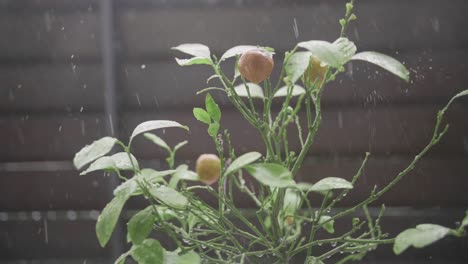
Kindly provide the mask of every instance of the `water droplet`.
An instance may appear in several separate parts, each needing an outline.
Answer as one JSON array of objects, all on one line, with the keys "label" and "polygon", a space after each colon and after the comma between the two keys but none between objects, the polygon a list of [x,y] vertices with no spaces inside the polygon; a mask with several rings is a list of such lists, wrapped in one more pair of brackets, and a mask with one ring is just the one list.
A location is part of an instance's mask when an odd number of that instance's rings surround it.
[{"label": "water droplet", "polygon": [[143,69],[147,68],[146,67],[146,65],[145,64],[141,64],[140,68]]},{"label": "water droplet", "polygon": [[41,213],[37,211],[33,211],[31,214],[32,219],[35,221],[39,221],[41,218]]}]

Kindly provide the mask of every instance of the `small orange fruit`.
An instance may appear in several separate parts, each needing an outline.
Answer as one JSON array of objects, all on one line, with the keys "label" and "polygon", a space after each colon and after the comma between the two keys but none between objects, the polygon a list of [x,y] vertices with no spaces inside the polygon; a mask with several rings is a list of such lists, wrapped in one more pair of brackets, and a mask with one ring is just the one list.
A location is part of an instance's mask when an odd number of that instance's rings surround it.
[{"label": "small orange fruit", "polygon": [[291,225],[293,224],[295,219],[294,218],[293,216],[287,216],[285,220],[285,221],[287,225]]},{"label": "small orange fruit", "polygon": [[221,162],[217,155],[211,154],[203,154],[201,155],[200,155],[196,162],[196,172],[199,178],[199,180],[208,185],[210,185],[217,181],[220,175],[221,171]]},{"label": "small orange fruit", "polygon": [[322,66],[322,62],[316,58],[315,57],[311,57],[309,65],[305,72],[303,76],[303,82],[305,83],[309,83],[313,84],[314,82],[320,85],[324,80],[326,72],[327,72],[327,66]]},{"label": "small orange fruit", "polygon": [[269,77],[273,69],[274,65],[272,54],[265,51],[261,49],[253,49],[243,53],[240,58],[238,64],[239,73],[246,79],[251,82],[257,84],[263,81]]}]

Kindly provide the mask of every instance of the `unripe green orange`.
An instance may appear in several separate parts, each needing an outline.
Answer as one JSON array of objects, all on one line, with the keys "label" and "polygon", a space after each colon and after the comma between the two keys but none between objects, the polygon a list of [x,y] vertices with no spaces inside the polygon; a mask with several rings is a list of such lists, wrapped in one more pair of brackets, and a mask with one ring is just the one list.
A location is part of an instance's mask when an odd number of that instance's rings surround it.
[{"label": "unripe green orange", "polygon": [[309,83],[313,84],[315,81],[315,83],[321,85],[324,80],[328,67],[327,66],[323,66],[321,61],[315,57],[311,57],[309,65],[305,72],[303,76],[303,82],[305,83]]},{"label": "unripe green orange", "polygon": [[238,64],[239,73],[246,79],[250,82],[258,84],[266,79],[270,76],[274,66],[274,62],[271,54],[261,49],[253,49],[255,50],[250,50],[243,53],[240,58]]},{"label": "unripe green orange", "polygon": [[295,219],[294,218],[293,216],[287,216],[285,220],[285,221],[287,225],[291,225],[293,224]]},{"label": "unripe green orange", "polygon": [[196,162],[196,172],[199,178],[199,180],[208,185],[210,185],[217,181],[220,175],[221,171],[221,162],[217,155],[211,154],[203,154],[201,155],[200,155]]}]

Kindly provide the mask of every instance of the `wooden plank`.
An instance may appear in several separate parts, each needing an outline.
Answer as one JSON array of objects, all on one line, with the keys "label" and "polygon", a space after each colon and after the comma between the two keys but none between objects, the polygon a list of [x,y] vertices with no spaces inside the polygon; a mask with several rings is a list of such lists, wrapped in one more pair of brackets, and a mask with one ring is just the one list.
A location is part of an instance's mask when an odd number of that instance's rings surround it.
[{"label": "wooden plank", "polygon": [[54,160],[71,159],[75,152],[79,151],[82,147],[105,135],[103,115],[98,114],[88,115],[83,114],[81,115],[61,115],[37,116],[29,115],[18,117],[5,117],[0,120],[0,143],[2,147],[0,150],[0,160],[4,161],[25,160]]},{"label": "wooden plank", "polygon": [[[311,154],[359,154],[370,151],[376,154],[383,153],[403,154],[414,153],[426,144],[432,132],[435,117],[438,107],[428,106],[373,107],[369,106],[365,108],[349,106],[324,109],[322,126],[319,131]],[[77,114],[73,115],[23,115],[0,118],[0,144],[3,146],[0,151],[0,160],[5,161],[34,160],[64,160],[71,159],[77,151],[85,145],[105,135],[103,116],[99,114]],[[122,134],[121,139],[125,140],[139,123],[149,120],[165,119],[174,120],[191,127],[190,134],[173,128],[167,135],[160,134],[172,144],[188,139],[190,144],[179,152],[179,157],[190,158],[204,152],[213,152],[214,148],[210,138],[206,132],[206,126],[196,121],[191,112],[184,109],[165,112],[124,112],[119,130]],[[229,108],[223,112],[222,127],[230,130],[234,144],[239,152],[264,150],[258,132],[247,124],[238,113]],[[432,153],[465,155],[466,151],[466,139],[468,124],[463,121],[466,110],[462,105],[454,104],[448,115],[447,121],[451,122],[451,127],[447,135]],[[154,148],[148,148],[146,140],[140,137],[135,140],[135,149],[137,154],[144,158],[151,159],[160,157]],[[300,148],[295,129],[290,134],[290,148],[296,151]]]},{"label": "wooden plank", "polygon": [[[413,106],[367,108],[353,107],[344,107],[323,110],[323,123],[318,132],[311,154],[334,154],[338,153],[359,154],[369,151],[376,154],[381,153],[414,153],[428,143],[433,128],[437,107],[429,106],[411,107]],[[189,145],[179,151],[179,157],[189,158],[200,153],[213,152],[214,146],[206,131],[207,126],[195,120],[187,110],[178,111],[150,113],[136,112],[123,114],[122,123],[122,130],[124,135],[130,135],[136,125],[144,121],[162,119],[175,120],[190,127],[190,133],[179,129],[171,129],[156,132],[173,144],[185,140],[189,141]],[[233,144],[239,152],[252,151],[256,150],[263,151],[263,144],[259,133],[253,128],[235,111],[224,111],[221,123],[223,129],[229,129],[232,135]],[[448,153],[464,155],[466,151],[464,144],[468,130],[468,126],[463,117],[466,110],[459,105],[455,105],[448,114],[447,121],[451,122],[451,129],[432,153]],[[135,152],[142,157],[147,158],[160,157],[154,148],[148,148],[146,139],[139,137],[134,142]],[[298,151],[300,147],[296,132],[290,132],[289,143],[290,149]]]},{"label": "wooden plank", "polygon": [[68,64],[46,64],[32,65],[0,66],[0,81],[3,87],[0,91],[0,110],[7,112],[13,112],[20,111],[24,112],[33,111],[57,111],[61,112],[78,111],[86,112],[89,110],[102,110],[103,98],[104,96],[102,88],[102,73],[100,65],[75,63],[72,58]]},{"label": "wooden plank", "polygon": [[[3,170],[0,174],[0,208],[5,211],[38,210],[84,210],[101,209],[109,202],[110,198],[101,194],[106,192],[111,177],[102,172],[98,172],[90,175],[80,176],[78,172],[71,169],[59,171],[20,171],[26,167],[18,163],[18,170]],[[393,189],[374,205],[384,203],[389,206],[448,207],[459,207],[468,206],[468,197],[466,197],[464,188],[467,184],[468,164],[466,157],[425,157],[412,173],[408,175]],[[405,167],[410,163],[412,157],[404,156],[377,156],[371,157],[362,177],[340,206],[349,206],[365,199],[375,184],[381,188],[399,173]],[[355,173],[360,165],[361,160],[357,157],[326,157],[321,156],[307,158],[296,180],[300,182],[315,182],[324,177],[339,177],[350,179]],[[255,205],[241,193],[237,192],[235,196],[237,205],[244,208],[251,208]],[[138,199],[129,202],[129,208],[141,208],[148,204],[146,200]],[[142,160],[142,167],[148,167],[161,170],[168,166]],[[201,197],[214,204],[213,198],[204,192],[200,192]],[[311,196],[311,202],[318,207],[320,200],[318,196]],[[183,161],[189,164],[190,168],[194,170],[194,159]],[[257,184],[255,180],[248,178],[249,184]]]},{"label": "wooden plank", "polygon": [[8,36],[0,40],[0,58],[8,60],[22,58],[28,60],[39,58],[45,58],[53,60],[59,58],[69,58],[74,55],[77,59],[81,57],[95,57],[99,56],[99,21],[97,15],[92,11],[75,12],[70,14],[63,14],[51,12],[24,15],[20,13],[8,13],[0,15],[0,33],[4,36]]},{"label": "wooden plank", "polygon": [[[343,16],[343,2],[336,1],[331,4],[324,1],[309,3],[286,6],[249,6],[245,8],[220,7],[215,4],[205,8],[164,8],[164,6],[156,8],[131,8],[122,10],[120,21],[127,56],[142,58],[151,54],[168,54],[167,48],[188,42],[203,42],[214,48],[219,53],[233,46],[243,44],[270,45],[282,52],[292,48],[299,41],[314,39],[334,40],[339,33],[340,26],[337,20]],[[356,12],[359,19],[355,25],[350,28],[350,37],[356,40],[360,49],[380,50],[384,49],[399,50],[430,48],[436,49],[452,47],[464,48],[468,40],[467,35],[460,34],[467,25],[464,15],[468,8],[463,0],[453,1],[448,6],[444,0],[420,1],[363,1],[358,3]],[[293,28],[294,18],[298,25],[299,35],[296,40]]]},{"label": "wooden plank", "polygon": [[[94,232],[95,220],[56,220],[42,219],[38,221],[29,220],[13,221],[0,221],[0,260],[5,261],[39,259],[37,260],[80,258],[84,259],[105,258],[109,256],[109,248],[102,249],[98,244]],[[370,253],[366,260],[370,263],[407,263],[417,263],[429,258],[436,263],[441,261],[459,263],[467,258],[467,238],[447,238],[427,248],[418,250],[410,249],[401,256],[394,256],[389,246],[382,246],[376,251]],[[453,227],[453,223],[462,217],[465,209],[400,210],[402,214],[391,215],[400,209],[388,208],[387,213],[382,220],[383,229],[393,236],[405,228],[411,227],[418,223],[430,222]],[[340,234],[349,228],[350,218],[346,218],[335,224],[336,234]],[[157,235],[161,242],[167,247],[168,238]],[[48,236],[47,243],[45,237],[45,223],[47,223]],[[324,233],[318,233],[319,237],[325,237]],[[320,247],[316,247],[316,252],[321,251]]]},{"label": "wooden plank", "polygon": [[[464,73],[468,71],[468,66],[462,59],[468,56],[468,52],[460,50],[436,51],[431,52],[419,51],[400,53],[396,56],[403,61],[411,71],[412,82],[407,84],[377,67],[360,62],[354,62],[348,65],[347,71],[327,86],[323,98],[323,105],[362,104],[366,105],[400,103],[444,103],[458,91],[465,89],[468,82],[468,76]],[[125,108],[138,109],[143,108],[162,111],[166,109],[175,107],[180,108],[186,106],[191,109],[195,105],[204,103],[204,95],[196,95],[196,91],[212,86],[222,87],[216,79],[206,85],[206,79],[213,74],[212,70],[205,66],[198,66],[184,67],[178,66],[174,60],[166,61],[161,60],[144,63],[131,63],[124,66],[121,74],[123,81],[122,97]],[[276,60],[277,64],[272,78],[276,81],[279,75],[281,56],[277,56]],[[224,68],[228,75],[234,72],[232,62],[228,62]],[[227,97],[223,97],[222,101],[227,101]]]}]

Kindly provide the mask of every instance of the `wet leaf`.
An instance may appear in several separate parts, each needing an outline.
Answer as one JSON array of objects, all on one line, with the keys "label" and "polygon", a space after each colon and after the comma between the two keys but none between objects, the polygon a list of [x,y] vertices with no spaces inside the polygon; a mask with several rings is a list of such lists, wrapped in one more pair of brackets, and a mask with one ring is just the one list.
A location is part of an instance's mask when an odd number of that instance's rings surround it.
[{"label": "wet leaf", "polygon": [[250,152],[240,156],[233,161],[225,171],[225,175],[228,175],[252,163],[257,160],[262,156],[261,153],[257,152]]},{"label": "wet leaf", "polygon": [[168,251],[165,252],[164,261],[165,264],[200,264],[201,260],[198,254],[192,251],[181,255],[179,255],[179,250],[177,250],[172,252]]},{"label": "wet leaf", "polygon": [[153,130],[167,128],[175,127],[182,128],[189,131],[188,127],[182,125],[177,122],[169,120],[153,120],[151,121],[147,121],[140,124],[134,129],[130,138],[130,144],[134,138],[139,134]]},{"label": "wet leaf", "polygon": [[292,175],[290,171],[284,167],[278,164],[268,163],[260,163],[258,164],[252,164],[245,167],[248,173],[251,175],[261,183],[266,186],[282,188],[282,187],[286,187],[290,185],[294,185],[296,183],[292,179]]},{"label": "wet leaf", "polygon": [[81,169],[85,165],[101,157],[110,152],[117,141],[117,139],[110,137],[104,137],[81,149],[75,156],[73,160],[74,165],[77,169]]},{"label": "wet leaf", "polygon": [[357,54],[352,57],[352,60],[360,60],[369,62],[381,67],[386,70],[394,74],[407,82],[409,81],[409,72],[404,65],[395,59],[387,55],[382,54],[377,52],[373,52],[369,51],[370,52],[362,52]]},{"label": "wet leaf", "polygon": [[170,147],[167,144],[163,139],[159,137],[154,134],[150,133],[144,133],[144,137],[146,138],[155,144],[169,151],[170,151]]},{"label": "wet leaf", "polygon": [[103,248],[107,244],[112,234],[122,209],[125,203],[129,198],[133,194],[137,188],[137,184],[133,181],[129,181],[122,184],[115,191],[116,195],[106,206],[101,213],[97,221],[96,226],[96,233],[100,244]]},{"label": "wet leaf", "polygon": [[333,234],[335,232],[334,227],[334,220],[333,220],[326,222],[326,221],[330,219],[332,217],[330,216],[321,216],[319,220],[319,224],[321,224],[325,222],[327,223],[324,224],[323,227],[328,233]]},{"label": "wet leaf", "polygon": [[297,52],[290,56],[284,67],[286,68],[284,68],[291,83],[293,84],[302,76],[309,65],[312,54],[311,52],[303,51],[299,52]]},{"label": "wet leaf", "polygon": [[263,99],[264,97],[263,89],[258,85],[253,83],[247,83],[245,84],[241,84],[234,87],[234,89],[239,96],[242,97],[248,97],[248,94],[246,86],[247,85],[249,89],[250,94],[252,98],[258,98]]},{"label": "wet leaf", "polygon": [[[295,85],[292,87],[292,91],[291,96],[298,96],[306,93],[305,89],[302,86],[298,85]],[[275,93],[273,97],[286,97],[290,88],[287,86],[283,86]]]},{"label": "wet leaf", "polygon": [[211,65],[212,63],[211,59],[202,57],[192,57],[194,58],[187,59],[183,59],[175,58],[176,62],[181,66],[200,65]]},{"label": "wet leaf", "polygon": [[344,179],[335,177],[330,177],[322,179],[321,180],[311,186],[309,190],[312,191],[320,192],[327,191],[335,189],[352,189],[353,185],[348,181]]},{"label": "wet leaf", "polygon": [[209,93],[206,95],[205,102],[205,106],[206,110],[213,120],[214,120],[219,123],[221,118],[221,111],[219,107],[210,94]]},{"label": "wet leaf", "polygon": [[312,55],[321,61],[321,62],[333,67],[337,68],[341,67],[346,62],[346,58],[344,53],[340,50],[338,46],[328,42],[324,41],[313,40],[311,41],[301,42],[297,45],[310,51]]},{"label": "wet leaf", "polygon": [[131,254],[134,259],[140,264],[149,264],[164,263],[164,254],[165,250],[157,240],[153,239],[146,239],[139,245],[133,246]]},{"label": "wet leaf", "polygon": [[229,49],[223,54],[220,60],[220,62],[226,59],[240,55],[245,52],[250,50],[257,49],[257,46],[249,45],[238,45],[240,46],[236,46]]},{"label": "wet leaf", "polygon": [[421,248],[429,245],[441,239],[447,235],[451,230],[451,229],[439,225],[431,224],[420,224],[415,228],[411,228],[404,231],[399,234],[396,238],[394,244],[393,250],[395,254],[399,255],[404,251],[411,246],[413,246],[416,248]]},{"label": "wet leaf", "polygon": [[184,209],[188,204],[188,202],[187,198],[175,190],[171,188],[170,188],[163,185],[159,185],[161,186],[156,186],[152,188],[151,189],[151,194],[158,200],[168,206],[172,208],[179,209]]},{"label": "wet leaf", "polygon": [[140,211],[133,216],[130,220],[127,225],[128,234],[130,239],[133,244],[137,245],[143,242],[148,236],[151,233],[155,219],[155,217],[153,214],[153,209],[151,205],[145,209]]},{"label": "wet leaf", "polygon": [[197,57],[208,58],[210,58],[210,52],[209,48],[205,45],[196,43],[189,43],[185,44],[182,44],[178,46],[171,48],[171,49],[180,51],[187,54]]}]

